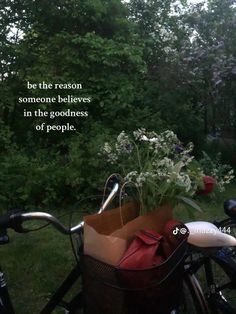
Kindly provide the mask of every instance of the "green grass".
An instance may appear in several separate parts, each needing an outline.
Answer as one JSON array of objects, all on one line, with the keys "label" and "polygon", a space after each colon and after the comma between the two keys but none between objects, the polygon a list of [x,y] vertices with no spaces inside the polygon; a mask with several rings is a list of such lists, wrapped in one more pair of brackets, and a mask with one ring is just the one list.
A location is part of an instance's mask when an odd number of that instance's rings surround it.
[{"label": "green grass", "polygon": [[4,271],[8,284],[10,294],[17,314],[38,314],[50,297],[67,275],[75,264],[75,259],[73,255],[70,242],[69,237],[61,234],[51,226],[39,231],[26,234],[17,234],[12,231],[9,232],[10,240],[9,244],[0,247],[1,253],[1,265]]},{"label": "green grass", "polygon": [[[8,282],[9,290],[16,310],[16,314],[38,314],[44,305],[75,264],[75,260],[71,248],[69,237],[62,235],[56,230],[50,226],[40,231],[24,234],[17,234],[12,231],[9,233],[10,239],[10,244],[0,247],[1,253],[1,264]],[[198,201],[204,213],[195,212],[195,220],[202,220],[211,221],[225,217],[223,210],[223,199],[236,197],[236,186],[234,181],[221,196],[214,200],[208,197],[201,197]],[[176,217],[181,220],[185,221],[191,221],[185,209],[181,208],[176,212]],[[81,213],[77,213],[73,218],[73,223],[76,224],[80,218]],[[66,222],[67,216],[62,219]]]},{"label": "green grass", "polygon": [[[227,185],[227,189],[223,192],[214,197],[208,196],[209,195],[203,196],[198,196],[197,200],[196,201],[202,210],[202,212],[201,213],[192,208],[188,210],[187,211],[185,207],[180,206],[179,208],[175,210],[175,217],[185,222],[187,222],[193,220],[202,220],[211,222],[215,220],[220,220],[226,217],[225,215],[223,206],[224,200],[231,198],[236,198],[236,181],[233,181],[228,187]],[[194,219],[188,212],[190,211],[194,216]]]}]

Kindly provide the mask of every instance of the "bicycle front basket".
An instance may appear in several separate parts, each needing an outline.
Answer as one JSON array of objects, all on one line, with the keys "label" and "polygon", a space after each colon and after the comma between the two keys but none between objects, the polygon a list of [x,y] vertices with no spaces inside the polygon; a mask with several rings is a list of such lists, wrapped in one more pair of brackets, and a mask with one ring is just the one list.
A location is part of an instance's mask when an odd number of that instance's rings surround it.
[{"label": "bicycle front basket", "polygon": [[168,314],[177,307],[181,296],[183,272],[184,270],[183,263],[186,247],[186,239],[184,239],[164,263],[154,267],[142,270],[124,270],[107,264],[97,260],[87,255],[81,255],[82,278],[83,282],[84,308],[84,313],[89,314]]}]

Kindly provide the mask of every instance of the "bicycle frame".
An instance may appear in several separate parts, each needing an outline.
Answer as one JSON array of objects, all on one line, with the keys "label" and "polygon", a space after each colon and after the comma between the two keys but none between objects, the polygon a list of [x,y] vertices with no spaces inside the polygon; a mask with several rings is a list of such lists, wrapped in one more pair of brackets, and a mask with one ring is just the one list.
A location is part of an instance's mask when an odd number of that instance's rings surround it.
[{"label": "bicycle frame", "polygon": [[3,271],[2,271],[0,267],[0,313],[3,314],[13,314],[15,313],[13,307],[9,294],[7,287],[7,284],[5,280]]},{"label": "bicycle frame", "polygon": [[[43,314],[50,314],[58,305],[62,305],[71,314],[73,314],[73,310],[78,307],[82,306],[81,293],[77,294],[69,303],[63,301],[64,296],[67,294],[74,284],[79,278],[81,274],[80,268],[79,264],[76,264],[69,274],[59,287],[40,313]],[[76,226],[68,229],[60,223],[60,221],[51,215],[46,213],[35,212],[33,213],[27,213],[19,215],[20,214],[13,214],[8,217],[4,217],[4,219],[13,220],[17,218],[17,224],[13,227],[15,231],[22,232],[30,232],[22,227],[20,222],[34,219],[39,220],[45,220],[52,223],[61,233],[66,234],[71,234],[76,233],[81,234],[83,229],[83,221]],[[0,314],[15,314],[14,310],[4,277],[2,270],[0,268]],[[112,190],[105,201],[103,203],[98,212],[99,213],[105,210],[110,203],[113,199],[118,191],[120,185],[115,184]],[[4,241],[0,244],[4,244],[8,243],[8,238],[5,233],[1,236],[7,237],[7,241]],[[23,220],[18,221],[19,217]]]},{"label": "bicycle frame", "polygon": [[[63,301],[64,296],[66,295],[75,283],[79,278],[81,274],[80,268],[78,264],[77,264],[62,283],[60,287],[56,291],[52,297],[48,302],[40,313],[41,314],[49,314],[59,305],[63,305],[64,308],[68,310],[70,314],[72,314],[75,307],[75,302],[77,310],[82,305],[81,294],[77,294],[71,301],[72,302],[67,303]],[[5,281],[3,272],[0,269],[0,314],[15,314],[15,310],[14,310],[8,290],[6,281]]]},{"label": "bicycle frame", "polygon": [[[217,314],[219,309],[225,314],[236,314],[235,310],[227,301],[222,294],[222,290],[226,288],[236,288],[236,266],[235,262],[229,254],[227,254],[227,248],[200,248],[194,247],[190,245],[190,250],[189,255],[190,259],[193,258],[193,253],[201,255],[195,260],[191,260],[185,264],[189,272],[194,275],[198,273],[199,269],[203,267],[207,286],[207,293],[206,298],[210,309],[212,313]],[[217,286],[215,280],[212,267],[212,260],[222,267],[223,270],[230,280],[222,286]]]},{"label": "bicycle frame", "polygon": [[79,278],[81,274],[80,268],[78,263],[72,270],[66,278],[61,285],[56,291],[52,297],[40,313],[41,314],[50,314],[61,302],[65,308],[72,313],[74,312],[72,312],[75,307],[75,303],[76,301],[77,308],[82,307],[81,293],[77,294],[71,301],[70,303],[66,303],[62,301],[64,297],[67,293],[72,287]]}]

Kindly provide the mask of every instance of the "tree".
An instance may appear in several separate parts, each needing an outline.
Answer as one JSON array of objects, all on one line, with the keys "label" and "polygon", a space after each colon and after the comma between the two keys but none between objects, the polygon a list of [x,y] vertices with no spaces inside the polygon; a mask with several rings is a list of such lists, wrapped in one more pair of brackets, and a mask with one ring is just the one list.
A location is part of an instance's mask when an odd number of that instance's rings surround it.
[{"label": "tree", "polygon": [[[96,155],[100,148],[90,147],[91,137],[96,133],[96,143],[103,136],[102,132],[111,134],[121,129],[128,123],[123,117],[131,117],[134,109],[134,100],[142,87],[142,80],[146,71],[146,67],[142,57],[143,49],[141,40],[136,36],[132,22],[127,19],[127,9],[119,0],[105,1],[74,0],[62,1],[32,1],[26,0],[20,2],[6,1],[1,9],[3,38],[2,53],[6,71],[0,83],[3,91],[2,104],[2,110],[3,126],[9,128],[11,132],[11,142],[15,143],[14,150],[9,148],[8,153],[12,155],[11,164],[15,164],[15,176],[20,175],[24,187],[9,196],[6,191],[10,189],[11,181],[2,192],[5,197],[14,201],[20,200],[41,203],[46,203],[56,199],[61,200],[66,193],[74,197],[78,197],[78,189],[83,190],[83,186],[88,185],[85,179],[88,172],[88,167],[77,169],[82,160],[86,161],[93,158],[87,150],[92,149]],[[82,83],[83,91],[74,91],[73,96],[89,96],[93,99],[91,104],[41,104],[40,109],[45,110],[57,110],[62,111],[68,108],[75,110],[89,110],[89,116],[86,120],[72,119],[78,132],[63,134],[53,132],[49,133],[35,132],[35,125],[42,122],[42,118],[23,118],[23,109],[34,111],[35,104],[20,104],[18,98],[33,96],[37,97],[50,96],[56,96],[59,91],[51,90],[27,90],[27,82],[36,83],[44,81],[52,83]],[[45,119],[48,123],[59,124],[72,120],[63,118]],[[5,155],[1,155],[1,161],[4,171],[12,166],[7,163]],[[14,26],[19,35],[15,41],[9,36]],[[69,92],[61,90],[59,95],[66,96]],[[75,158],[74,150],[75,146],[80,151]],[[130,118],[130,128],[136,123]],[[4,175],[8,180],[12,180],[12,176]],[[80,177],[75,181],[75,173]]]},{"label": "tree", "polygon": [[235,47],[236,39],[234,30],[235,26],[235,1],[208,1],[208,6],[204,8],[203,4],[193,7],[188,13],[185,18],[187,24],[192,33],[192,41],[187,43],[182,52],[182,58],[181,62],[186,73],[189,70],[188,83],[199,92],[198,103],[204,107],[205,115],[205,134],[211,133],[216,134],[217,129],[219,129],[228,136],[233,136],[235,128],[235,84],[236,62],[236,54]]}]

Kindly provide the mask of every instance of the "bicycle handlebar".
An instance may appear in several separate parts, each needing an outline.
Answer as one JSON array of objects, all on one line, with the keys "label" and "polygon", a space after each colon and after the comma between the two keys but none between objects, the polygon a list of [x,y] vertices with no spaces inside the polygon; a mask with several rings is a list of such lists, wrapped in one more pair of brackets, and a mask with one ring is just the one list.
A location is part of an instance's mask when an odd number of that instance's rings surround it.
[{"label": "bicycle handlebar", "polygon": [[[83,225],[83,223],[81,222],[77,225],[71,228],[66,228],[57,218],[50,214],[43,212],[32,212],[28,213],[24,213],[20,215],[20,218],[22,223],[26,221],[33,220],[40,220],[45,221],[50,223],[59,231],[64,234],[71,234],[77,232],[82,229]],[[25,233],[27,230],[23,229]]]},{"label": "bicycle handlebar", "polygon": [[[20,233],[25,233],[31,231],[23,228],[22,225],[23,222],[31,220],[40,220],[48,222],[52,224],[56,229],[62,233],[67,235],[72,234],[78,232],[83,229],[84,222],[81,222],[72,228],[68,228],[63,225],[57,218],[50,214],[45,212],[37,212],[21,213],[8,213],[0,217],[0,228],[6,229],[11,228]],[[118,191],[119,187],[118,183],[116,183],[113,188],[109,195],[97,213],[99,214],[104,211],[113,199]]]}]

